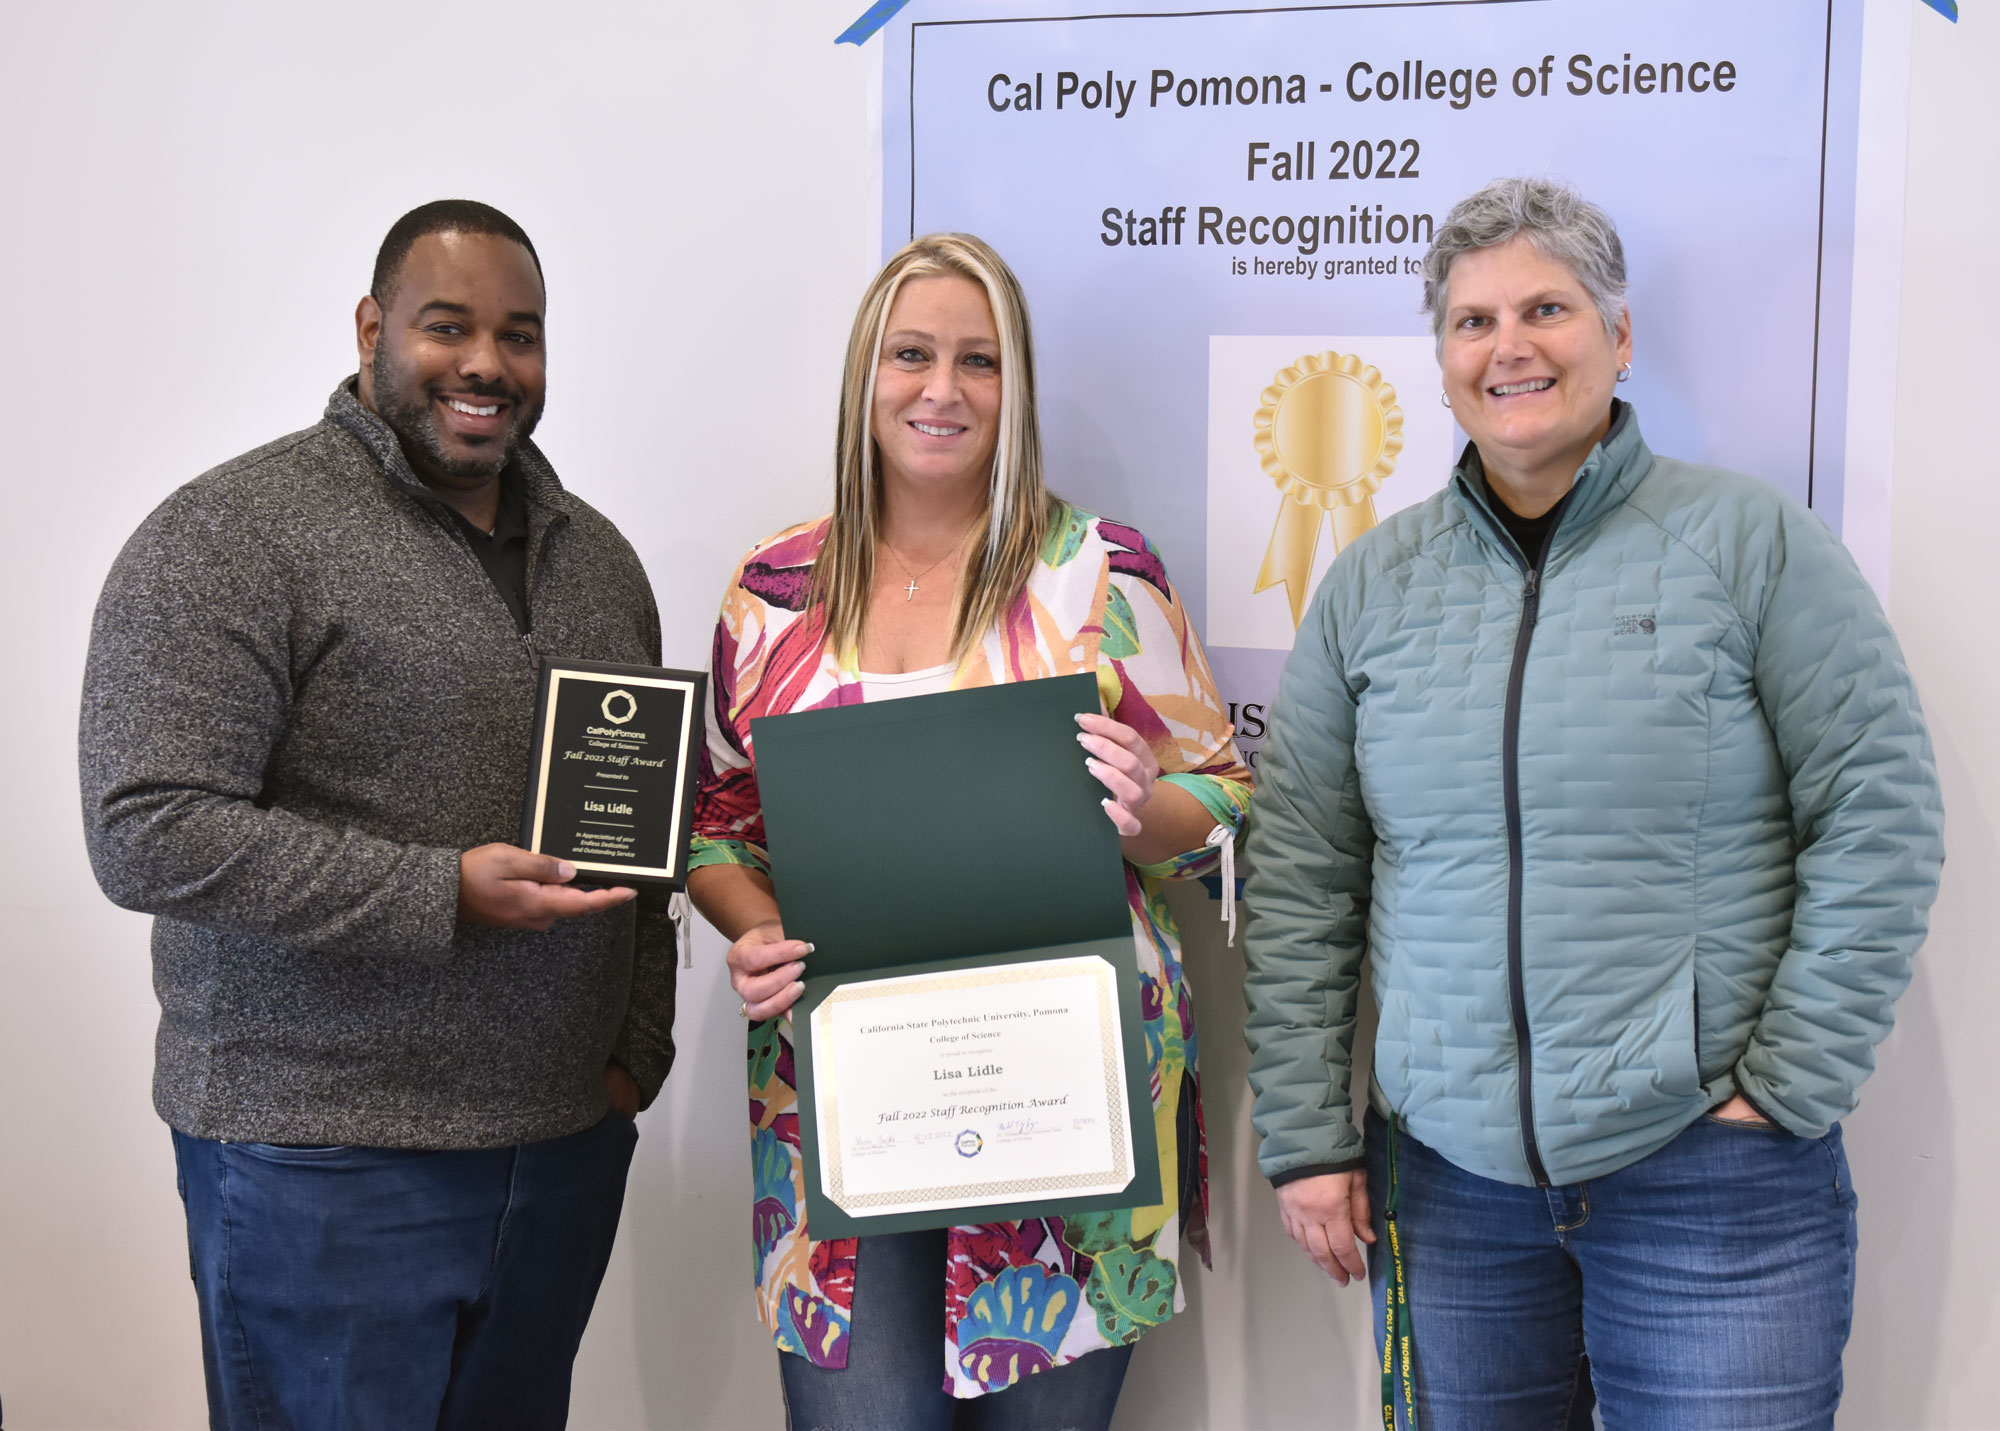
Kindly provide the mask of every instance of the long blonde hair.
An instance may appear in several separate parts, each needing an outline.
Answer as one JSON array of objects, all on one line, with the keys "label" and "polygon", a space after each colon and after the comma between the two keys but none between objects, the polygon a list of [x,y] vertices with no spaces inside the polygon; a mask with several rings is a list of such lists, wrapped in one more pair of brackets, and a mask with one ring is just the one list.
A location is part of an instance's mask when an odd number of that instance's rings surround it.
[{"label": "long blonde hair", "polygon": [[910,279],[957,276],[980,285],[992,309],[1000,345],[1001,404],[986,508],[958,590],[950,643],[953,663],[994,624],[1024,588],[1061,505],[1046,490],[1036,400],[1032,340],[1026,301],[1017,278],[991,246],[971,235],[945,233],[915,239],[895,254],[869,284],[856,315],[846,353],[837,431],[835,505],[829,530],[814,567],[810,600],[822,609],[828,639],[842,662],[857,657],[874,582],[882,503],[880,460],[871,425],[875,379],[888,317],[901,284]]}]

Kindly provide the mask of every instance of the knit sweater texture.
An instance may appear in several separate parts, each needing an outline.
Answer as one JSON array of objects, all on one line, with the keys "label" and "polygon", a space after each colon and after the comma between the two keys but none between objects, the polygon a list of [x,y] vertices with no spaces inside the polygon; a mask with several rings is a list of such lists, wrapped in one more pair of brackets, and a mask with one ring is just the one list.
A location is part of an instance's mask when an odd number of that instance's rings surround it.
[{"label": "knit sweater texture", "polygon": [[154,984],[162,1011],[156,1046],[155,1108],[177,1130],[211,1139],[453,1149],[503,1146],[577,1132],[606,1113],[605,1062],[626,1066],[650,1103],[673,1061],[674,937],[663,891],[541,933],[469,927],[457,921],[460,853],[479,844],[518,841],[539,663],[544,656],[657,664],[661,645],[657,610],[639,559],[608,520],[567,492],[531,442],[515,458],[529,513],[529,632],[524,636],[444,506],[415,478],[392,431],[357,399],[352,378],[335,390],[322,421],[216,468],[176,491],[138,529],[114,563],[96,612],[81,704],[80,757],[84,833],[97,879],[116,904],[153,915]]}]

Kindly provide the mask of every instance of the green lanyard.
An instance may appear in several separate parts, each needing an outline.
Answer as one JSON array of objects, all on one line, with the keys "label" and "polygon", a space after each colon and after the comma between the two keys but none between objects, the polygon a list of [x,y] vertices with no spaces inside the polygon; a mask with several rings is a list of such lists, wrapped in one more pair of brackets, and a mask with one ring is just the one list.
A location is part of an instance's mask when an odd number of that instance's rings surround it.
[{"label": "green lanyard", "polygon": [[1407,1414],[1407,1431],[1417,1431],[1418,1421],[1414,1395],[1412,1334],[1405,1268],[1397,1219],[1400,1192],[1396,1154],[1397,1116],[1392,1113],[1388,1118],[1386,1232],[1393,1269],[1393,1283],[1386,1289],[1382,1360],[1382,1411],[1384,1431],[1396,1431],[1396,1402],[1398,1373]]}]

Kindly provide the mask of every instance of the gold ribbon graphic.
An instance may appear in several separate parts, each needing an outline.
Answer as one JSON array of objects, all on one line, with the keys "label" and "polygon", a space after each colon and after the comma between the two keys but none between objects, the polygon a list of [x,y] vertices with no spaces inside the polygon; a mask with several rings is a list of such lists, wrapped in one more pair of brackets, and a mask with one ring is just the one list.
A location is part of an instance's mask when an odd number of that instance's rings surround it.
[{"label": "gold ribbon graphic", "polygon": [[1403,445],[1403,418],[1393,387],[1383,381],[1380,371],[1355,356],[1329,352],[1305,356],[1279,372],[1263,393],[1254,421],[1256,447],[1264,469],[1281,492],[1280,508],[1253,592],[1284,583],[1295,630],[1302,617],[1324,514],[1331,521],[1336,553],[1377,523],[1371,498],[1394,467]]}]

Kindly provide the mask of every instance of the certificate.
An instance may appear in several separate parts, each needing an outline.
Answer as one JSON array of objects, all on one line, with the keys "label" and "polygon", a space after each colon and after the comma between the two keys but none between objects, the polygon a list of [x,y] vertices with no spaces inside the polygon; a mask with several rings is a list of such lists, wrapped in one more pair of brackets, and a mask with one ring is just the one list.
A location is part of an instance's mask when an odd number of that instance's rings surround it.
[{"label": "certificate", "polygon": [[1044,1198],[1072,1198],[1123,1192],[1133,1180],[1133,1150],[1115,970],[1103,957],[1085,956],[844,982],[812,1011],[821,1193],[850,1216],[897,1214]]},{"label": "certificate", "polygon": [[1077,747],[1075,714],[1100,709],[1095,678],[1075,675],[760,718],[752,723],[768,848],[786,934],[811,941],[802,997],[791,1011],[807,1218],[816,1239],[1157,1205],[1163,1184],[1135,939],[1118,839]]},{"label": "certificate", "polygon": [[551,660],[542,666],[522,827],[522,847],[570,861],[583,876],[604,883],[655,883],[679,889],[685,882],[705,676],[701,674],[646,666]]}]

